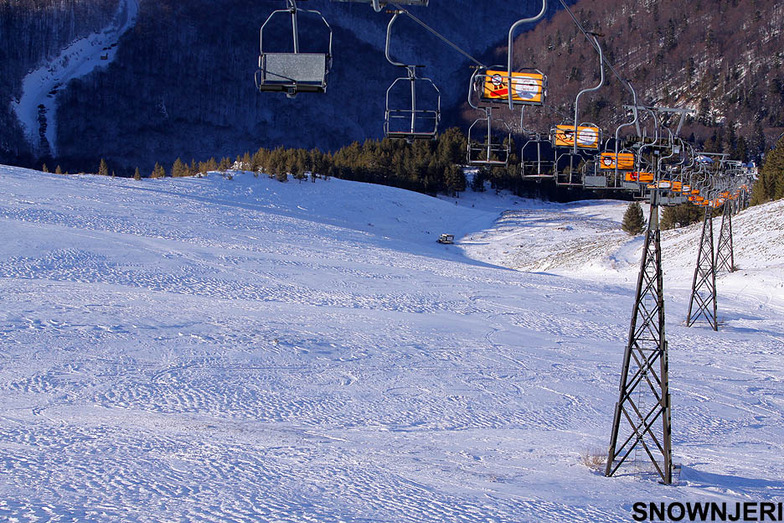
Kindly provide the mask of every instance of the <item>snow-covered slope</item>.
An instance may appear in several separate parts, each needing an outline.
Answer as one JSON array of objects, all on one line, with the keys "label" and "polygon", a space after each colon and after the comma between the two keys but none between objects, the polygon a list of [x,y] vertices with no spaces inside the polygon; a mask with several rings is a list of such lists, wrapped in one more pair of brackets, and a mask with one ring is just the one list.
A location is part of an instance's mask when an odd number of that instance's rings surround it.
[{"label": "snow-covered slope", "polygon": [[[618,227],[628,204],[624,202],[595,201],[564,204],[543,204],[533,208],[506,211],[490,229],[473,233],[463,240],[462,244],[469,256],[503,266],[526,271],[549,271],[554,273],[607,282],[636,282],[644,237],[630,237]],[[750,209],[732,221],[736,264],[742,272],[722,276],[722,283],[742,281],[745,286],[784,288],[784,260],[782,254],[784,243],[784,202],[774,202]],[[702,226],[701,222],[687,228],[662,232],[662,247],[666,286],[679,290],[690,289]],[[714,232],[717,242],[721,223],[720,217],[714,219]],[[650,211],[645,207],[646,218]]]},{"label": "snow-covered slope", "polygon": [[[83,77],[99,67],[105,67],[114,59],[120,37],[135,24],[139,8],[139,0],[120,0],[114,19],[110,25],[102,30],[87,37],[78,39],[62,50],[56,58],[29,73],[23,80],[23,93],[20,100],[11,102],[12,107],[23,126],[28,141],[37,149],[39,142],[40,118],[44,117],[46,121],[45,135],[52,156],[56,156],[56,108],[55,97],[58,91],[74,79]],[[40,155],[45,155],[47,151],[38,151]]]},{"label": "snow-covered slope", "polygon": [[[136,521],[459,522],[629,521],[636,501],[784,501],[784,418],[782,287],[767,285],[767,297],[737,291],[744,285],[757,289],[760,281],[781,282],[781,203],[744,212],[735,219],[739,272],[719,279],[720,332],[682,326],[689,284],[668,286],[690,272],[698,228],[665,238],[668,318],[675,458],[682,466],[678,487],[664,487],[629,470],[609,479],[583,465],[582,454],[606,449],[632,300],[638,242],[615,231],[625,206],[611,202],[558,205],[468,193],[460,201],[436,199],[395,189],[335,180],[286,184],[253,175],[137,181],[93,176],[58,176],[0,166],[0,520]],[[433,241],[443,231],[462,239],[449,247]],[[501,264],[540,268],[535,272],[510,270]],[[568,244],[570,255],[559,262],[555,254]],[[581,246],[580,230],[593,247]]]}]

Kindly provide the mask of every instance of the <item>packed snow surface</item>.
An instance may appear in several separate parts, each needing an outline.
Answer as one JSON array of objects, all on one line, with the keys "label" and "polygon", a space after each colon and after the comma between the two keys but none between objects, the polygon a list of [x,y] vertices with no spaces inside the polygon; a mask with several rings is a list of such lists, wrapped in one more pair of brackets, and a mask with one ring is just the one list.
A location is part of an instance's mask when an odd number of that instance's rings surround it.
[{"label": "packed snow surface", "polygon": [[[584,464],[584,455],[606,454],[642,243],[618,230],[626,203],[607,201],[555,204],[470,192],[455,200],[434,198],[391,188],[335,180],[287,184],[254,175],[137,181],[88,175],[60,176],[0,166],[0,521],[276,522],[465,522],[630,521],[634,502],[784,502],[784,279],[782,275],[784,201],[746,210],[734,218],[737,272],[718,277],[719,333],[704,325],[684,326],[700,227],[665,233],[663,244],[675,462],[681,466],[674,487],[660,484],[632,463],[612,479]],[[456,234],[456,245],[436,244],[439,233]]]}]

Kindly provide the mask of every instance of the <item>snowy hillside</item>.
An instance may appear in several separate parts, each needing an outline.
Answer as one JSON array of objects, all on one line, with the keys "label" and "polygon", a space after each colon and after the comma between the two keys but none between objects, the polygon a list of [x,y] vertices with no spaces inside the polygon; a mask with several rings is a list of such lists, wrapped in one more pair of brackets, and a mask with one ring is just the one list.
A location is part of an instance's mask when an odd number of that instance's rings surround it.
[{"label": "snowy hillside", "polygon": [[[20,100],[12,102],[11,105],[23,127],[29,143],[38,149],[39,139],[45,138],[50,151],[39,151],[39,154],[56,156],[56,110],[55,97],[58,91],[66,86],[70,81],[87,75],[100,67],[106,67],[115,57],[120,37],[134,25],[139,9],[138,0],[121,0],[111,24],[100,31],[86,37],[78,39],[62,50],[55,59],[30,72],[23,80],[23,93]],[[40,122],[43,118],[46,124],[43,129]]]},{"label": "snowy hillside", "polygon": [[[738,272],[718,279],[721,331],[683,326],[699,228],[667,234],[664,241],[675,463],[682,464],[678,487],[663,486],[629,469],[609,479],[584,465],[581,455],[607,447],[632,302],[640,242],[617,231],[625,203],[597,202],[560,205],[468,193],[458,200],[437,199],[396,189],[335,180],[286,184],[253,175],[139,181],[93,176],[58,176],[0,166],[0,519],[15,521],[480,522],[631,521],[632,503],[657,501],[784,502],[784,330],[782,272],[784,206],[781,202],[743,212],[735,220]],[[439,245],[434,240],[443,232],[457,234],[457,245]]]}]

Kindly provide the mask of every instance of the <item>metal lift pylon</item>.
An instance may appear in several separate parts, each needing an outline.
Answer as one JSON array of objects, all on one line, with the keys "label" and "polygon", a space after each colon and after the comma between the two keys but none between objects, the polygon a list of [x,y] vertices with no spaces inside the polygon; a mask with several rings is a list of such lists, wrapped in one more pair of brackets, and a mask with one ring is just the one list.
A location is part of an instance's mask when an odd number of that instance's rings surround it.
[{"label": "metal lift pylon", "polygon": [[691,327],[701,316],[709,323],[714,331],[718,331],[716,291],[716,261],[713,237],[712,212],[711,207],[705,207],[703,226],[697,261],[694,274],[691,296],[687,316],[686,325]]},{"label": "metal lift pylon", "polygon": [[716,271],[725,270],[730,273],[735,271],[733,238],[732,227],[732,213],[733,211],[731,202],[727,200],[724,204],[722,219],[717,247],[716,254]]},{"label": "metal lift pylon", "polygon": [[619,399],[616,404],[605,476],[613,476],[635,450],[643,449],[664,484],[672,484],[671,415],[668,370],[668,355],[665,334],[665,322],[659,218],[659,192],[655,190],[651,192],[651,209],[638,279],[635,302],[623,364],[619,390]]}]

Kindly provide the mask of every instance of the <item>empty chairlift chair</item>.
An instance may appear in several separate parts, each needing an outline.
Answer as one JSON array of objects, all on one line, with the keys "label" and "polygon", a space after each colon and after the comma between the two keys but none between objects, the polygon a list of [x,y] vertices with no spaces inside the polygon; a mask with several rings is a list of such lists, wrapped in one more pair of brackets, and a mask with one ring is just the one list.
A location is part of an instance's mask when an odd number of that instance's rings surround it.
[{"label": "empty chairlift chair", "polygon": [[573,123],[557,125],[551,130],[551,139],[555,148],[568,149],[568,151],[557,154],[555,166],[555,180],[557,185],[572,186],[584,186],[586,174],[592,182],[598,180],[598,175],[596,171],[596,158],[602,142],[602,133],[598,126],[592,123],[579,123],[579,100],[585,94],[596,91],[604,85],[604,69],[603,54],[596,35],[590,34],[593,44],[599,55],[600,82],[595,86],[581,90],[575,98]]},{"label": "empty chairlift chair", "polygon": [[[543,179],[553,177],[554,159],[554,151],[547,139],[542,137],[541,133],[526,131],[524,123],[525,106],[539,106],[544,105],[547,92],[547,78],[540,70],[531,68],[512,71],[515,63],[514,54],[515,47],[514,42],[515,34],[519,28],[526,24],[536,22],[544,17],[547,7],[547,0],[542,0],[541,10],[536,15],[518,20],[510,28],[508,33],[507,62],[505,71],[493,71],[489,78],[489,83],[485,83],[486,89],[485,98],[495,97],[495,93],[489,92],[497,85],[501,85],[500,95],[501,101],[508,105],[510,111],[520,106],[520,129],[525,134],[527,139],[521,151],[521,173],[523,178]],[[507,92],[504,97],[504,87]]]},{"label": "empty chairlift chair", "polygon": [[494,135],[493,123],[503,121],[493,119],[492,112],[494,107],[505,104],[511,112],[517,107],[529,105],[543,105],[546,95],[546,78],[542,72],[535,69],[525,69],[513,71],[514,60],[513,56],[515,31],[522,25],[540,20],[546,12],[546,0],[543,0],[541,9],[537,15],[519,20],[511,26],[508,36],[507,66],[480,67],[472,75],[469,88],[468,101],[470,106],[484,113],[468,129],[468,163],[472,165],[485,166],[508,165],[511,149],[511,132],[509,126],[504,121],[501,126],[506,129],[506,133]]},{"label": "empty chairlift chair", "polygon": [[409,141],[421,139],[436,139],[440,117],[440,92],[431,79],[417,76],[416,70],[423,66],[406,65],[407,76],[395,79],[386,92],[384,130],[385,137],[403,139]]},{"label": "empty chairlift chair", "polygon": [[[332,29],[319,11],[299,9],[296,4],[296,0],[286,0],[287,8],[272,12],[260,29],[260,45],[259,68],[255,76],[256,85],[259,91],[268,92],[283,92],[290,98],[301,92],[314,93],[324,93],[327,87],[327,75],[331,67],[332,55]],[[326,32],[327,41],[320,52],[304,52],[300,49],[299,16],[300,12],[315,16],[323,22]],[[270,23],[280,14],[288,14],[291,22],[292,47],[285,50],[270,50],[269,41],[277,41],[269,35],[275,25]]]},{"label": "empty chairlift chair", "polygon": [[599,171],[605,178],[604,183],[608,189],[624,189],[624,178],[626,173],[634,170],[636,163],[636,157],[635,152],[625,146],[626,140],[621,138],[621,131],[625,128],[636,128],[638,138],[641,132],[639,126],[639,116],[637,108],[637,97],[633,86],[627,82],[627,87],[633,96],[634,104],[630,109],[633,117],[632,121],[620,124],[616,129],[614,138],[609,139],[599,157]]},{"label": "empty chairlift chair", "polygon": [[[492,108],[483,108],[485,115],[475,120],[469,128],[467,137],[468,143],[467,148],[467,160],[469,165],[490,167],[507,165],[511,151],[511,132],[504,120],[492,118]],[[493,130],[494,123],[498,126],[502,126],[506,130],[500,133]]]},{"label": "empty chairlift chair", "polygon": [[607,188],[622,188],[622,182],[625,174],[635,169],[636,158],[634,152],[628,149],[623,148],[616,152],[613,150],[607,150],[600,153],[599,164],[599,169],[605,184]]},{"label": "empty chairlift chair", "polygon": [[418,71],[425,66],[406,64],[393,60],[390,55],[390,47],[392,26],[401,14],[407,13],[404,11],[395,11],[388,25],[386,39],[385,56],[392,65],[406,69],[406,76],[396,78],[386,91],[384,129],[385,136],[389,138],[404,139],[410,142],[414,140],[436,138],[441,115],[441,95],[439,90],[431,79],[419,76]]},{"label": "empty chairlift chair", "polygon": [[528,138],[521,151],[522,171],[522,177],[526,179],[533,179],[538,180],[554,178],[554,166],[555,154],[551,143],[547,136],[543,136],[539,133],[529,134]]}]

